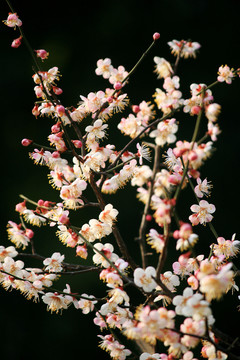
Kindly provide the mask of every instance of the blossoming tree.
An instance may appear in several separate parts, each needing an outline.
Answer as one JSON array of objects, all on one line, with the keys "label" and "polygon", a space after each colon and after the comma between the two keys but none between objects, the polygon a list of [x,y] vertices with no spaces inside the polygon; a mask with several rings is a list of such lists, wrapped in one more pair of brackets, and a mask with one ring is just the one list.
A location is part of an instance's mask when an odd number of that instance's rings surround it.
[{"label": "blossoming tree", "polygon": [[[51,123],[51,133],[47,135],[46,144],[39,145],[35,140],[24,138],[21,144],[29,149],[29,155],[33,162],[48,169],[49,182],[58,193],[58,201],[35,199],[23,195],[15,207],[20,219],[8,222],[7,230],[12,246],[0,246],[0,282],[5,290],[16,289],[29,300],[43,302],[51,313],[60,314],[71,306],[85,314],[94,313],[94,323],[99,329],[99,345],[114,359],[124,360],[125,358],[145,360],[156,359],[178,359],[189,360],[201,357],[209,359],[238,359],[239,338],[232,339],[220,329],[216,328],[212,301],[223,298],[227,292],[235,290],[233,296],[240,297],[237,282],[238,270],[233,261],[239,251],[240,242],[233,234],[228,240],[218,234],[212,223],[213,218],[217,212],[215,205],[206,200],[210,195],[213,186],[202,171],[202,166],[212,154],[221,131],[217,121],[222,108],[214,99],[212,87],[223,82],[230,84],[240,75],[240,70],[220,65],[214,82],[208,85],[203,83],[190,85],[189,96],[185,99],[180,89],[180,78],[178,74],[178,62],[190,57],[195,58],[201,46],[198,42],[173,40],[168,43],[174,61],[154,56],[155,71],[159,86],[154,91],[153,102],[142,100],[137,104],[132,104],[126,89],[132,75],[160,38],[160,33],[153,34],[153,41],[133,68],[129,72],[121,65],[115,67],[109,58],[98,59],[95,73],[106,80],[106,89],[80,96],[80,102],[76,105],[67,106],[61,102],[62,89],[58,85],[60,74],[57,66],[44,70],[44,61],[50,54],[44,49],[32,50],[22,30],[22,22],[8,1],[11,11],[4,23],[9,27],[16,28],[20,33],[10,46],[18,48],[24,41],[32,57],[34,73],[32,77],[36,99],[31,112],[36,118],[47,117]],[[134,255],[118,224],[119,210],[109,200],[118,192],[123,192],[127,185],[135,189],[142,213],[136,242],[139,254]],[[77,291],[71,289],[69,277],[64,288],[57,289],[57,280],[71,274],[79,274],[82,282],[86,273],[95,271],[99,281],[105,284],[105,294],[100,298],[93,293],[87,294],[81,290],[81,282]],[[62,243],[62,253],[56,251],[45,258],[35,250],[35,226],[49,226],[55,229],[56,235]],[[196,253],[195,244],[200,240],[196,230],[201,226],[208,227],[211,235],[208,254]],[[177,120],[180,113],[192,118],[195,125],[191,139],[180,139],[177,132],[182,124]],[[192,203],[187,214],[181,212],[181,198],[188,187],[192,190]],[[96,215],[84,223],[75,220],[74,214],[90,208]],[[126,139],[124,147],[119,147],[115,139],[106,138],[112,126]],[[69,263],[64,252],[66,245],[76,256],[76,263]],[[39,260],[39,267],[31,267],[28,262],[32,259]],[[114,122],[117,113],[123,113],[119,123]],[[169,246],[174,243],[175,254],[169,254]],[[204,128],[205,136],[200,137],[200,128]],[[124,211],[132,211],[130,202]]]}]

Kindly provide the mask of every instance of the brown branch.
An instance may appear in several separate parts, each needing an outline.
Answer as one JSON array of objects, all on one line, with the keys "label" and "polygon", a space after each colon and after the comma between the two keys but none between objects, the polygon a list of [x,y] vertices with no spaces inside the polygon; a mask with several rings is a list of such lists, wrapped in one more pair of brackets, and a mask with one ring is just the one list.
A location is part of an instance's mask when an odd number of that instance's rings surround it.
[{"label": "brown branch", "polygon": [[156,275],[157,279],[160,279],[160,275],[163,269],[166,259],[167,255],[167,251],[170,234],[170,229],[169,224],[165,224],[164,227],[164,236],[165,240],[163,249],[159,256],[159,259],[156,271]]}]

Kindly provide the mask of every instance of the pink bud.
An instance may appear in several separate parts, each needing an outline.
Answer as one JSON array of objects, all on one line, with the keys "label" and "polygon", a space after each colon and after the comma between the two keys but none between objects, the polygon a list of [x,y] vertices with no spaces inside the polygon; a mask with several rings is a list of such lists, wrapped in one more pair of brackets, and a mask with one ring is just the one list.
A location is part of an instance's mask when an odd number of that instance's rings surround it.
[{"label": "pink bud", "polygon": [[118,83],[117,81],[114,85],[114,89],[116,90],[120,90],[122,87],[122,83],[118,81]]},{"label": "pink bud", "polygon": [[52,154],[52,157],[56,159],[60,157],[60,153],[58,151],[54,151]]},{"label": "pink bud", "polygon": [[51,127],[51,131],[52,133],[56,133],[60,131],[61,130],[60,123],[61,122],[58,122]]},{"label": "pink bud", "polygon": [[44,201],[44,207],[52,207],[52,206],[54,203],[50,201]]},{"label": "pink bud", "polygon": [[176,156],[174,157],[178,157],[177,158],[182,156],[185,151],[185,148],[184,150],[182,149],[174,148],[173,150],[173,154]]},{"label": "pink bud", "polygon": [[44,200],[40,199],[38,201],[38,206],[44,206]]},{"label": "pink bud", "polygon": [[25,233],[28,238],[30,239],[34,236],[34,232],[30,229],[26,229]]},{"label": "pink bud", "polygon": [[155,41],[159,39],[160,37],[160,33],[157,32],[153,34],[153,40]]},{"label": "pink bud", "polygon": [[22,139],[21,143],[22,145],[27,147],[28,146],[31,144],[32,144],[33,141],[29,139],[23,138],[25,139]]},{"label": "pink bud", "polygon": [[32,113],[36,118],[39,114],[40,116],[40,110],[39,112],[38,107],[39,106],[35,105],[32,110]]},{"label": "pink bud", "polygon": [[109,104],[113,102],[113,97],[111,96],[109,96],[107,100]]},{"label": "pink bud", "polygon": [[82,146],[82,142],[79,140],[71,140],[71,141],[74,145],[76,148],[81,148]]},{"label": "pink bud", "polygon": [[22,214],[25,209],[26,211],[26,202],[25,200],[22,202],[17,204],[15,208],[15,210],[21,214],[21,212]]},{"label": "pink bud", "polygon": [[60,105],[58,105],[57,104],[56,109],[58,116],[60,116],[60,117],[64,115],[65,115],[65,110],[64,106]]},{"label": "pink bud", "polygon": [[191,252],[189,251],[185,253],[181,255],[180,255],[178,259],[179,263],[183,265],[189,258],[191,254]]},{"label": "pink bud", "polygon": [[201,107],[199,106],[193,106],[191,109],[191,114],[196,115],[198,115],[201,109]]},{"label": "pink bud", "polygon": [[140,107],[138,105],[134,105],[132,106],[132,110],[134,113],[138,113],[140,111]]},{"label": "pink bud", "polygon": [[179,239],[180,235],[179,237],[179,230],[175,230],[173,233],[174,240],[175,239]]},{"label": "pink bud", "polygon": [[11,47],[16,48],[18,48],[21,44],[22,36],[20,36],[20,37],[14,40],[13,41],[11,45]]},{"label": "pink bud", "polygon": [[192,227],[191,224],[187,223],[183,223],[181,226],[181,231],[192,231]]},{"label": "pink bud", "polygon": [[52,88],[54,93],[57,95],[61,95],[63,92],[63,90],[61,88],[54,86]]},{"label": "pink bud", "polygon": [[149,214],[147,214],[146,217],[146,221],[151,221],[152,220],[152,216]]}]

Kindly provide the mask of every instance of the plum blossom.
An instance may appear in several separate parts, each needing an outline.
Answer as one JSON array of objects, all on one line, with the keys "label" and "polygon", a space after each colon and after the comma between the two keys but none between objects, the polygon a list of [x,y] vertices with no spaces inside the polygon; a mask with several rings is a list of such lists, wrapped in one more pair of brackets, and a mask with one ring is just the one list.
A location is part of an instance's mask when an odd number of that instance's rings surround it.
[{"label": "plum blossom", "polygon": [[217,141],[217,136],[221,133],[221,129],[220,129],[218,124],[215,124],[210,121],[208,123],[208,130],[207,134],[210,136],[212,141]]},{"label": "plum blossom", "polygon": [[200,223],[201,224],[205,225],[207,222],[211,222],[211,221],[213,218],[214,217],[210,214],[214,213],[216,209],[214,205],[213,204],[209,204],[207,201],[203,200],[202,199],[199,203],[199,205],[192,205],[190,209],[191,209],[191,211],[195,213],[189,217],[189,219],[192,223],[192,225],[196,225]]},{"label": "plum blossom", "polygon": [[49,292],[42,296],[43,303],[47,304],[47,310],[50,310],[52,314],[52,312],[54,312],[58,313],[60,310],[60,313],[63,309],[67,309],[69,305],[70,304],[68,299],[56,292],[55,293]]},{"label": "plum blossom", "polygon": [[234,257],[239,253],[240,249],[239,250],[240,245],[240,241],[235,239],[236,234],[234,234],[231,240],[226,240],[222,237],[218,237],[217,239],[217,243],[219,244],[214,244],[213,248],[213,252],[215,256],[219,257],[223,256],[227,259],[231,257]]},{"label": "plum blossom", "polygon": [[143,127],[141,119],[138,117],[134,116],[134,114],[129,114],[127,118],[122,118],[120,122],[117,127],[124,135],[127,135],[131,137],[132,138],[136,137],[143,129]]},{"label": "plum blossom", "polygon": [[232,82],[233,77],[235,76],[233,72],[234,71],[233,67],[231,70],[230,67],[226,65],[224,67],[223,65],[219,67],[218,71],[218,75],[217,80],[220,82],[226,82],[227,84],[231,84]]},{"label": "plum blossom", "polygon": [[23,230],[21,224],[18,225],[14,222],[9,220],[7,228],[8,236],[9,240],[18,248],[22,247],[24,249],[27,247],[30,242],[30,240],[29,231]]},{"label": "plum blossom", "polygon": [[176,142],[176,138],[175,134],[178,130],[178,126],[176,123],[176,119],[172,118],[164,121],[159,122],[158,126],[157,124],[157,129],[152,131],[149,135],[152,138],[154,138],[157,145],[162,146],[168,143],[168,144]]},{"label": "plum blossom", "polygon": [[173,303],[175,306],[175,310],[178,315],[182,315],[186,317],[192,317],[194,321],[195,320],[197,321],[206,317],[208,318],[209,324],[213,324],[213,320],[209,302],[205,300],[204,299],[204,295],[203,295],[199,293],[194,293],[192,288],[186,287],[183,292],[183,295],[178,295],[173,298]]},{"label": "plum blossom", "polygon": [[155,354],[150,354],[146,352],[145,352],[141,354],[139,358],[139,360],[158,360],[162,359],[167,360],[167,355],[166,356],[166,358],[162,356],[164,355],[165,355],[165,354],[153,353]]},{"label": "plum blossom", "polygon": [[48,52],[44,49],[38,49],[40,50],[35,50],[37,57],[41,58],[42,61],[48,58],[49,54],[49,52]]},{"label": "plum blossom", "polygon": [[205,294],[206,298],[206,300],[210,302],[213,299],[220,299],[223,295],[223,294],[227,292],[233,287],[234,283],[234,273],[231,269],[232,265],[232,263],[228,263],[222,267],[218,273],[215,272],[213,268],[211,269],[209,266],[209,273],[203,273],[201,265],[200,267],[200,271],[197,275],[197,276],[200,281],[200,291]]},{"label": "plum blossom", "polygon": [[147,241],[150,246],[154,249],[155,249],[157,253],[161,253],[164,247],[165,241],[164,235],[159,234],[155,229],[150,229],[150,230],[147,236]]},{"label": "plum blossom", "polygon": [[108,79],[111,75],[112,70],[114,69],[112,65],[111,64],[111,59],[107,58],[103,59],[99,59],[97,62],[97,69],[96,67],[95,72],[98,76],[102,75],[104,79]]},{"label": "plum blossom", "polygon": [[205,109],[205,114],[207,118],[210,122],[216,122],[221,111],[221,105],[220,105],[216,103],[210,103]]},{"label": "plum blossom", "polygon": [[207,196],[210,194],[210,190],[212,187],[212,186],[207,180],[207,178],[206,177],[203,181],[199,178],[197,178],[197,185],[194,190],[196,194],[199,198],[202,198],[204,195]]},{"label": "plum blossom", "polygon": [[191,57],[195,58],[196,57],[196,53],[198,49],[202,46],[197,42],[194,42],[182,40],[180,41],[174,39],[174,40],[168,42],[169,47],[170,46],[172,54],[176,56],[178,56],[186,58]]},{"label": "plum blossom", "polygon": [[[189,317],[184,320],[183,324],[181,324],[180,329],[183,333],[186,333],[200,336],[204,336],[206,329],[205,323],[205,319],[202,319],[198,321],[193,320],[193,319]],[[189,348],[193,348],[197,346],[200,341],[200,338],[189,336],[191,335],[184,335],[181,339],[181,343],[187,347]]]},{"label": "plum blossom", "polygon": [[108,335],[102,336],[103,335],[98,335],[102,340],[100,343],[100,347],[108,352],[109,352],[109,354],[113,359],[124,360],[125,360],[127,356],[131,355],[131,351],[130,350],[125,348],[125,346],[121,344],[116,340],[114,338],[112,335]]},{"label": "plum blossom", "polygon": [[97,119],[92,126],[90,125],[85,128],[85,130],[88,134],[88,137],[95,137],[97,139],[103,139],[101,138],[105,137],[105,129],[108,128],[108,125],[103,123],[101,119]]},{"label": "plum blossom", "polygon": [[124,66],[120,65],[117,69],[112,69],[111,74],[109,78],[109,82],[114,85],[117,82],[122,82],[128,74],[128,72],[126,71]]},{"label": "plum blossom", "polygon": [[154,72],[158,74],[157,79],[164,78],[171,76],[173,74],[173,70],[170,63],[166,60],[163,58],[162,58],[155,56],[153,60],[154,60],[155,64],[156,64]]},{"label": "plum blossom", "polygon": [[147,160],[148,161],[150,161],[151,160],[150,151],[146,144],[142,144],[141,146],[138,142],[137,147],[138,150],[137,155],[139,158],[139,164],[142,165],[143,163],[143,158]]},{"label": "plum blossom", "polygon": [[60,272],[63,270],[62,263],[65,257],[65,256],[60,254],[59,252],[56,252],[52,254],[51,258],[46,258],[43,262],[43,263],[46,267],[45,269],[46,271],[55,272]]},{"label": "plum blossom", "polygon": [[192,226],[188,223],[182,223],[179,230],[175,230],[173,234],[173,237],[177,240],[176,249],[178,250],[180,249],[181,251],[186,250],[191,247],[193,247],[198,240],[198,236],[192,232]]},{"label": "plum blossom", "polygon": [[134,270],[134,282],[137,286],[142,287],[145,292],[151,292],[157,285],[154,279],[153,279],[156,275],[156,271],[154,267],[150,266],[145,269],[145,270],[141,268],[138,268]]},{"label": "plum blossom", "polygon": [[[93,256],[93,262],[96,264],[106,268],[109,267],[110,263],[113,262],[113,263],[119,258],[118,255],[113,252],[114,250],[114,248],[112,244],[108,243],[104,244],[100,243],[96,243],[94,246],[94,250],[95,254]],[[105,256],[105,257],[102,255],[103,253]]]},{"label": "plum blossom", "polygon": [[7,18],[8,19],[3,21],[5,25],[9,26],[7,27],[11,27],[15,28],[16,26],[20,27],[22,25],[22,21],[21,21],[16,13],[12,13],[10,12]]},{"label": "plum blossom", "polygon": [[18,253],[15,248],[14,246],[9,246],[5,248],[5,247],[1,245],[0,248],[0,262],[4,261],[5,257],[11,257],[13,258],[17,256],[18,254]]},{"label": "plum blossom", "polygon": [[94,304],[98,303],[96,302],[98,301],[94,300],[94,296],[92,295],[88,295],[84,293],[84,294],[81,295],[81,299],[78,302],[78,308],[82,309],[82,313],[84,314],[88,314],[90,312],[94,310]]},{"label": "plum blossom", "polygon": [[86,190],[87,184],[85,181],[78,178],[77,179],[73,181],[70,185],[66,185],[62,186],[60,193],[60,196],[63,200],[65,206],[71,209],[75,209],[79,204],[81,205],[85,202],[81,199],[82,191]]},{"label": "plum blossom", "polygon": [[114,222],[115,221],[118,214],[118,210],[114,209],[112,204],[107,204],[104,209],[99,215],[99,220],[103,222],[104,223],[109,224],[111,227]]},{"label": "plum blossom", "polygon": [[228,357],[228,355],[221,351],[216,349],[214,345],[209,342],[205,341],[207,342],[204,342],[204,346],[202,348],[201,354],[203,358],[208,358],[208,360],[226,360]]},{"label": "plum blossom", "polygon": [[137,166],[135,170],[134,175],[131,180],[131,185],[134,186],[142,186],[148,182],[151,177],[153,173],[151,169],[148,165],[143,165],[141,166]]}]

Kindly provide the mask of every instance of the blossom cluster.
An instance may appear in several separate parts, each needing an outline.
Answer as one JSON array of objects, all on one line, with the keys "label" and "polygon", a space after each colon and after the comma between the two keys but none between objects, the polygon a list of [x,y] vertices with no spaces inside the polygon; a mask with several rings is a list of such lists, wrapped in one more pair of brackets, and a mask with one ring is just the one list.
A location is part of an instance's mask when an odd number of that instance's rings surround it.
[{"label": "blossom cluster", "polygon": [[[35,164],[47,167],[49,182],[58,194],[58,201],[38,199],[33,201],[24,195],[15,208],[21,220],[8,222],[7,231],[11,246],[0,246],[0,282],[5,290],[17,289],[29,300],[41,300],[52,313],[61,313],[72,305],[84,314],[94,313],[93,323],[99,328],[100,347],[115,360],[135,359],[146,360],[159,359],[168,360],[172,359],[195,360],[195,349],[200,349],[201,356],[210,360],[225,359],[231,354],[232,348],[214,333],[215,316],[212,306],[212,301],[220,299],[231,290],[238,292],[234,259],[239,253],[240,241],[235,239],[235,233],[230,240],[217,235],[212,222],[216,211],[215,205],[207,201],[213,186],[202,173],[202,167],[212,154],[221,131],[218,122],[221,106],[215,101],[211,85],[192,83],[189,88],[189,95],[186,99],[180,89],[180,77],[177,73],[177,66],[180,59],[195,58],[201,46],[197,42],[172,40],[168,43],[174,61],[157,56],[153,57],[158,84],[152,96],[152,101],[141,100],[134,106],[125,90],[132,73],[122,65],[115,68],[109,58],[97,60],[95,73],[107,82],[106,88],[81,95],[77,106],[64,106],[59,98],[63,91],[58,85],[60,72],[57,66],[44,71],[38,62],[38,57],[43,61],[50,55],[45,49],[35,50],[32,54],[38,67],[32,78],[36,99],[31,112],[40,121],[43,116],[51,123],[51,131],[46,138],[46,145],[39,145],[33,139],[22,139],[22,145],[30,148],[29,156]],[[143,209],[137,241],[139,260],[132,255],[129,240],[122,237],[118,220],[120,210],[114,204],[114,195],[128,185],[136,190],[136,197]],[[106,287],[106,295],[101,298],[79,291],[72,292],[68,283],[63,290],[56,290],[53,283],[70,272],[76,272],[82,277],[89,271],[95,271]],[[76,265],[65,261],[65,255],[57,251],[45,258],[35,252],[34,243],[35,234],[32,227],[51,226],[64,247],[69,247],[76,253]],[[210,236],[209,253],[196,254],[195,245],[200,239],[194,227],[209,224]],[[177,119],[178,112],[191,119],[195,126],[191,140],[178,138],[179,123]],[[225,65],[219,67],[216,82],[230,84],[239,72]],[[194,200],[190,203],[188,214],[180,214],[179,194],[188,188],[192,190]],[[108,141],[111,126],[128,141],[123,148]],[[7,26],[20,28],[23,24],[15,12],[10,14],[4,22]],[[81,216],[76,224],[74,213],[83,211],[91,207],[94,215],[86,222],[81,222]],[[27,250],[28,259],[38,259],[40,263],[38,268],[25,265],[24,261],[15,259],[24,256],[25,252],[19,253],[19,249]],[[169,240],[173,241],[176,251],[174,256],[166,262]],[[206,126],[204,137],[199,138],[199,126]],[[148,52],[159,39],[160,35],[156,32]],[[131,288],[137,291],[138,297],[131,297]],[[163,353],[157,353],[159,343],[163,346]],[[123,211],[132,211],[128,203]],[[132,224],[121,224],[126,228]],[[203,117],[206,125],[202,124]]]}]

